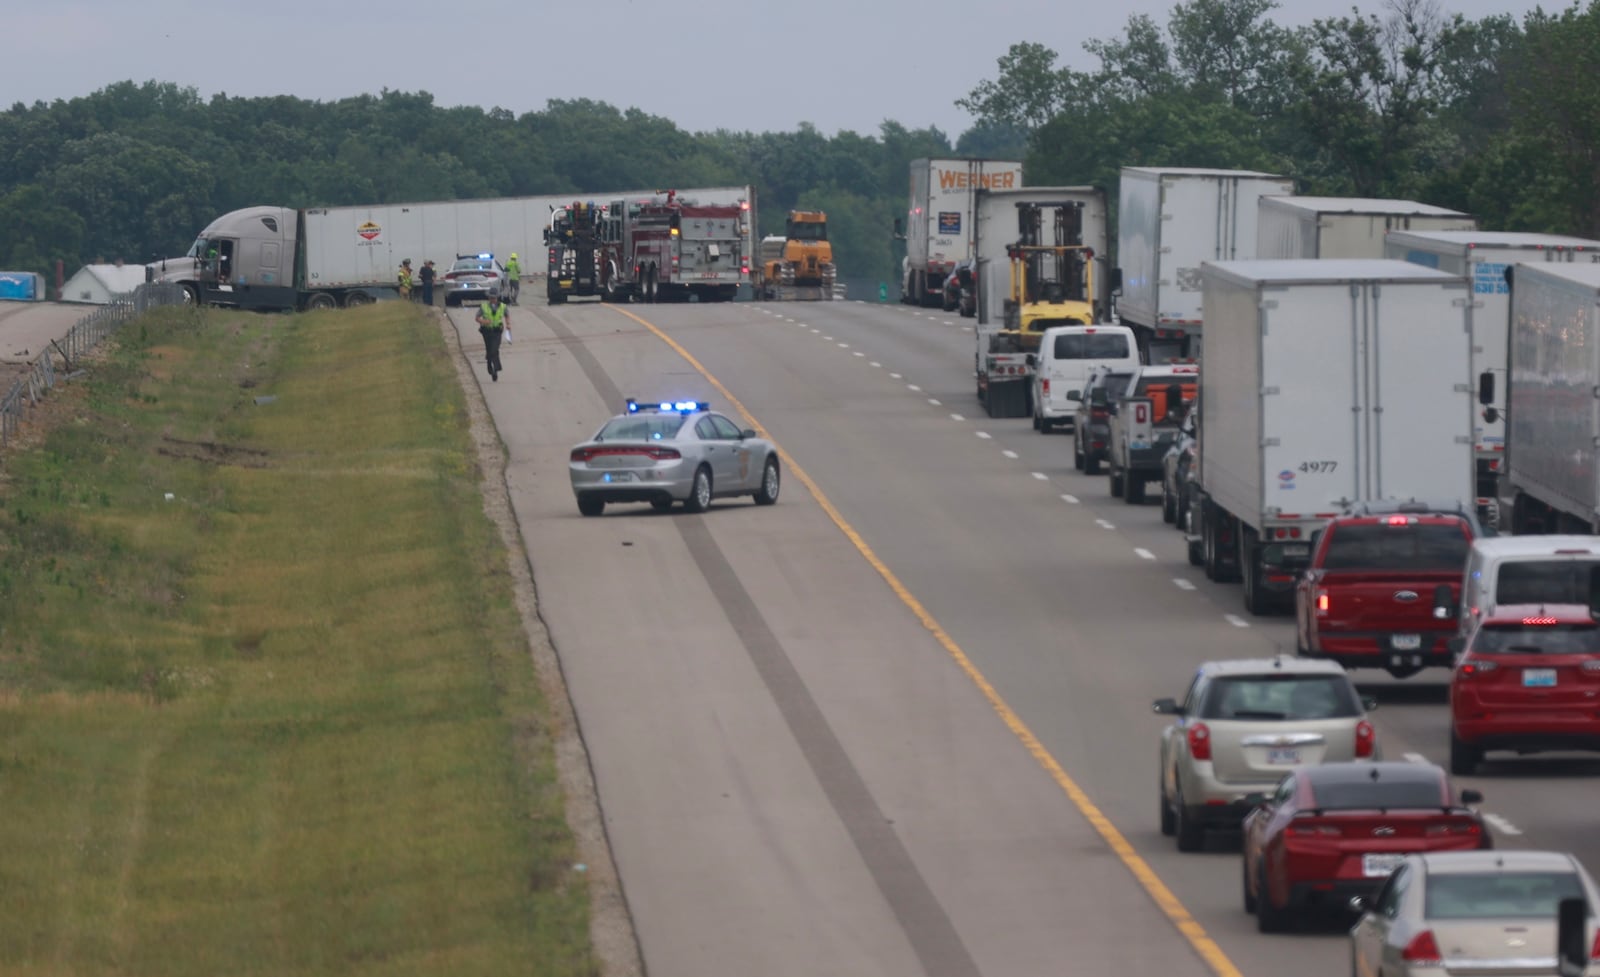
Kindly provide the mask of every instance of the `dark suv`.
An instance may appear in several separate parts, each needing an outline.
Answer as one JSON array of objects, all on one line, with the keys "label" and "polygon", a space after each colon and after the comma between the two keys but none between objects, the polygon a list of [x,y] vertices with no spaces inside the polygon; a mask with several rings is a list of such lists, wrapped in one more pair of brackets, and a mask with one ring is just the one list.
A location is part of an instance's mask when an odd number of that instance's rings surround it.
[{"label": "dark suv", "polygon": [[1079,397],[1074,423],[1074,468],[1091,475],[1099,474],[1101,462],[1106,459],[1109,439],[1110,405],[1123,395],[1134,375],[1132,371],[1117,371],[1107,367],[1100,367],[1091,373]]}]

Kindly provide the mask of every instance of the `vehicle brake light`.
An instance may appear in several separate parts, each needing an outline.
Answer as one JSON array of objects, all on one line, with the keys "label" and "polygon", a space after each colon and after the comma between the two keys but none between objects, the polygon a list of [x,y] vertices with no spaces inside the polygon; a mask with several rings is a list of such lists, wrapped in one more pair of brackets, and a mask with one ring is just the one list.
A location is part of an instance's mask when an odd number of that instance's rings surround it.
[{"label": "vehicle brake light", "polygon": [[1355,734],[1355,748],[1354,753],[1357,758],[1371,758],[1375,751],[1375,730],[1372,724],[1366,720],[1362,720],[1356,725]]},{"label": "vehicle brake light", "polygon": [[1481,834],[1481,828],[1476,821],[1461,820],[1432,825],[1426,828],[1425,835],[1435,837],[1450,835],[1464,835],[1475,836]]},{"label": "vehicle brake light", "polygon": [[1385,518],[1384,524],[1391,526],[1403,526],[1416,523],[1417,519],[1413,516],[1394,515]]},{"label": "vehicle brake light", "polygon": [[1211,742],[1208,727],[1203,723],[1195,723],[1187,729],[1187,743],[1192,759],[1206,761],[1211,760]]},{"label": "vehicle brake light", "polygon": [[1552,626],[1558,623],[1554,617],[1524,617],[1521,622],[1523,625],[1542,626]]},{"label": "vehicle brake light", "polygon": [[1443,961],[1436,940],[1431,930],[1423,930],[1411,939],[1402,952],[1402,959],[1413,966],[1442,967]]},{"label": "vehicle brake light", "polygon": [[1495,671],[1498,667],[1497,663],[1489,660],[1475,659],[1470,661],[1463,662],[1459,667],[1459,672],[1463,675],[1469,677],[1483,675]]},{"label": "vehicle brake light", "polygon": [[1044,377],[1041,381],[1041,388],[1044,395],[1048,396],[1050,392],[1050,380]]},{"label": "vehicle brake light", "polygon": [[1319,616],[1326,616],[1330,611],[1331,600],[1330,595],[1326,590],[1319,590],[1317,594],[1316,610]]}]

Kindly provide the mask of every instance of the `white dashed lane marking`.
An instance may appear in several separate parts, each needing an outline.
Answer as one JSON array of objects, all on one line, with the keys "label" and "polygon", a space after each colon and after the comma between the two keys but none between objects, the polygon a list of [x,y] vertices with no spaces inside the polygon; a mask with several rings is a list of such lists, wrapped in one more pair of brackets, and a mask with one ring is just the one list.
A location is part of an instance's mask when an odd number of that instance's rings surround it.
[{"label": "white dashed lane marking", "polygon": [[1014,451],[1008,449],[1003,451],[1002,454],[1009,459],[1015,460],[1020,456]]},{"label": "white dashed lane marking", "polygon": [[1429,763],[1428,759],[1424,755],[1413,752],[1402,753],[1402,757],[1405,761],[1416,764],[1425,764]]},{"label": "white dashed lane marking", "polygon": [[989,439],[992,437],[989,433],[982,431],[974,432],[978,438],[983,439]]},{"label": "white dashed lane marking", "polygon": [[949,415],[951,420],[959,422],[966,420],[963,415],[958,413],[952,413]]},{"label": "white dashed lane marking", "polygon": [[1523,832],[1502,816],[1491,813],[1482,814],[1483,819],[1499,832],[1512,836],[1520,836]]},{"label": "white dashed lane marking", "polygon": [[1064,501],[1070,504],[1079,504],[1078,498],[1070,494],[1063,494],[1059,497]]},{"label": "white dashed lane marking", "polygon": [[1032,472],[1031,474],[1035,479],[1043,481],[1048,481],[1049,477],[1046,473],[1038,472]]},{"label": "white dashed lane marking", "polygon": [[853,355],[856,357],[860,357],[864,358],[865,354],[859,351],[853,351]]},{"label": "white dashed lane marking", "polygon": [[942,406],[941,401],[935,398],[928,398],[928,404],[935,406]]},{"label": "white dashed lane marking", "polygon": [[890,373],[891,378],[897,380],[902,379],[902,375],[898,373]]},{"label": "white dashed lane marking", "polygon": [[1180,589],[1193,592],[1196,588],[1195,584],[1188,580],[1183,578],[1174,578],[1172,582]]},{"label": "white dashed lane marking", "polygon": [[876,361],[872,361],[869,365],[874,368],[882,368],[882,364]]},{"label": "white dashed lane marking", "polygon": [[914,392],[921,392],[921,388],[914,384],[908,384],[908,389]]},{"label": "white dashed lane marking", "polygon": [[1146,549],[1140,548],[1136,548],[1134,552],[1141,558],[1147,560],[1155,560],[1156,556],[1154,553]]},{"label": "white dashed lane marking", "polygon": [[1096,519],[1096,524],[1102,528],[1108,530],[1113,530],[1116,528],[1114,524],[1104,519]]},{"label": "white dashed lane marking", "polygon": [[1223,616],[1228,622],[1237,628],[1250,628],[1249,622],[1234,614],[1227,614]]}]

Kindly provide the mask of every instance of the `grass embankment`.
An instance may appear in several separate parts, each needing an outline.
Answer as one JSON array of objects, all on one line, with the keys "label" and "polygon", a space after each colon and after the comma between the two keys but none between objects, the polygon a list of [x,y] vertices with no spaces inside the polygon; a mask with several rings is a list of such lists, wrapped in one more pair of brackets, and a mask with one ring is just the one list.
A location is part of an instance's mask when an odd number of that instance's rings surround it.
[{"label": "grass embankment", "polygon": [[586,894],[564,817],[539,689],[513,602],[503,549],[483,511],[462,394],[438,328],[407,305],[387,304],[357,311],[282,317],[162,310],[131,326],[89,377],[56,404],[70,414],[36,450],[7,457],[0,492],[0,968],[7,974],[193,974],[591,974]]}]

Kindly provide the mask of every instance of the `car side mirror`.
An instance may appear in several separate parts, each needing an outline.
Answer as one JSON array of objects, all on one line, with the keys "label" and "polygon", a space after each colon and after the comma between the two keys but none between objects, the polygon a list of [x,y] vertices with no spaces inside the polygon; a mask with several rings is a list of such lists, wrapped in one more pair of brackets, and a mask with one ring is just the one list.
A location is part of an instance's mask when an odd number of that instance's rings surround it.
[{"label": "car side mirror", "polygon": [[1380,705],[1379,699],[1372,697],[1365,697],[1361,700],[1365,711],[1369,713],[1378,709]]},{"label": "car side mirror", "polygon": [[740,432],[741,439],[752,439],[758,436],[757,432],[753,429],[745,429]]},{"label": "car side mirror", "polygon": [[1364,914],[1368,909],[1368,903],[1366,897],[1358,895],[1350,897],[1348,901],[1347,906],[1350,911],[1355,914]]},{"label": "car side mirror", "polygon": [[1066,396],[1067,400],[1073,402],[1082,402],[1082,394],[1080,390],[1069,390]]},{"label": "car side mirror", "polygon": [[1484,796],[1479,790],[1470,789],[1463,789],[1460,794],[1461,804],[1466,805],[1481,804],[1484,800]]},{"label": "car side mirror", "polygon": [[1492,371],[1485,371],[1479,375],[1478,390],[1478,399],[1480,404],[1487,406],[1493,404],[1495,397],[1495,377]]},{"label": "car side mirror", "polygon": [[1154,700],[1152,708],[1154,713],[1165,715],[1182,715],[1182,710],[1174,698],[1161,698]]}]

